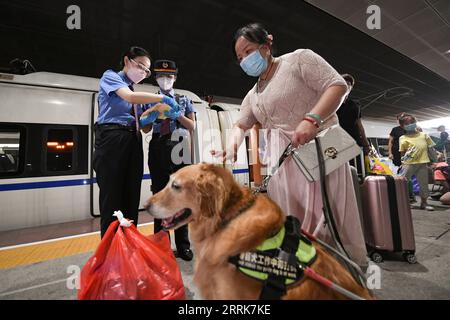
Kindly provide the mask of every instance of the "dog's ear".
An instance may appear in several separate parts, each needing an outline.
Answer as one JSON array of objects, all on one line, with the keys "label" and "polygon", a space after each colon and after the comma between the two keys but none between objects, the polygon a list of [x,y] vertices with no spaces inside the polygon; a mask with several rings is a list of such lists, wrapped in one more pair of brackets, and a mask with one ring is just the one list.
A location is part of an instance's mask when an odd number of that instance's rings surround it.
[{"label": "dog's ear", "polygon": [[202,213],[207,217],[211,217],[215,215],[215,214],[219,215],[223,208],[226,197],[227,192],[224,181],[217,167],[213,165],[207,164],[202,164],[201,170],[202,169],[201,173],[195,183],[196,184],[196,188],[200,196],[200,206]]}]

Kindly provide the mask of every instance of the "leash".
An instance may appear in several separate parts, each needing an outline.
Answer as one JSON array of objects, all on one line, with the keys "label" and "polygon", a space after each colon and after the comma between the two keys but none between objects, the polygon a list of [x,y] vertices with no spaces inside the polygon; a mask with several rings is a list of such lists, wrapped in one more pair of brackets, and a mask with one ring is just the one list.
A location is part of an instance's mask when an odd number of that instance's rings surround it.
[{"label": "leash", "polygon": [[328,279],[318,274],[312,269],[310,267],[306,267],[303,271],[305,275],[309,278],[318,282],[326,287],[327,287],[343,295],[352,300],[367,300],[363,298],[344,288],[334,283]]},{"label": "leash", "polygon": [[271,178],[286,159],[286,158],[292,154],[295,149],[292,145],[290,142],[283,152],[278,161],[278,163],[276,167],[272,168],[272,172],[264,178],[260,186],[255,189],[252,193],[255,195],[259,193],[265,193],[266,191]]},{"label": "leash", "polygon": [[[328,223],[329,229],[334,242],[335,242],[337,250],[339,252],[338,256],[343,260],[354,279],[358,281],[360,285],[367,289],[366,283],[366,279],[364,274],[359,266],[351,260],[350,256],[344,247],[340,238],[339,233],[337,229],[336,224],[329,200],[326,183],[325,176],[325,162],[323,156],[321,145],[319,139],[316,137],[315,139],[319,166],[321,187],[322,195],[323,207],[323,211],[326,223]],[[332,251],[336,253],[336,251]]]}]

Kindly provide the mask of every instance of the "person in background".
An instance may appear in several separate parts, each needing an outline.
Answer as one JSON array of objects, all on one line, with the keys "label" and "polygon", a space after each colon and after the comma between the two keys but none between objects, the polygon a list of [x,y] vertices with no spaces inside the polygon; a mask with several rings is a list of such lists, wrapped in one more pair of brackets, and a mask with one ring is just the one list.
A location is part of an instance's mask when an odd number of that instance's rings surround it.
[{"label": "person in background", "polygon": [[[189,131],[193,131],[196,125],[195,112],[192,102],[188,97],[176,94],[173,88],[174,84],[177,79],[178,71],[177,67],[174,61],[168,60],[156,60],[154,66],[154,71],[156,80],[160,89],[161,94],[177,101],[180,107],[179,112],[173,114],[163,120],[157,119],[151,126],[148,131],[153,130],[149,148],[148,163],[152,181],[151,190],[153,194],[158,192],[165,188],[169,181],[170,175],[188,164],[191,164],[191,156],[182,153],[191,148],[182,148],[179,154],[174,149],[176,146],[182,144],[187,145]],[[186,261],[193,260],[193,253],[190,247],[190,243],[188,233],[188,224],[174,230],[176,249],[175,255]],[[154,219],[154,223],[155,233],[162,230],[161,219]],[[184,159],[189,159],[188,163],[184,163]],[[181,143],[178,138],[182,139]]]},{"label": "person in background", "polygon": [[125,218],[132,220],[137,226],[143,168],[143,153],[139,119],[141,115],[147,118],[147,124],[156,119],[158,112],[143,112],[143,104],[161,102],[167,104],[173,109],[178,109],[179,107],[175,99],[164,95],[145,92],[135,92],[133,86],[150,76],[150,55],[146,50],[140,47],[133,46],[122,56],[121,63],[122,70],[118,72],[111,70],[106,70],[100,80],[98,100],[99,113],[95,126],[95,149],[93,157],[93,167],[96,173],[97,183],[100,189],[99,196],[101,238],[105,234],[110,224],[114,220],[113,213],[119,210],[123,213]]},{"label": "person in background", "polygon": [[444,157],[447,157],[447,154],[450,149],[450,142],[448,139],[449,135],[447,131],[446,133],[445,127],[446,126],[442,125],[438,127],[438,129],[439,137],[436,143],[436,150],[440,152],[444,153]]},{"label": "person in background", "polygon": [[369,154],[370,145],[365,133],[365,131],[361,121],[362,117],[361,109],[358,103],[351,99],[349,96],[355,84],[355,80],[354,77],[348,74],[342,74],[342,76],[346,82],[348,88],[343,102],[339,109],[336,111],[341,127],[347,131],[355,140],[359,146],[363,149],[365,155]]},{"label": "person in background", "polygon": [[430,137],[426,134],[417,130],[417,121],[415,117],[411,115],[404,115],[400,120],[406,132],[399,140],[399,150],[402,156],[402,169],[399,175],[406,177],[409,181],[413,175],[415,175],[420,187],[420,194],[421,202],[419,208],[431,211],[435,210],[432,206],[428,205],[427,201],[429,193],[428,188],[428,164],[430,161],[428,154],[428,148],[434,146],[434,143]]},{"label": "person in background", "polygon": [[390,133],[389,136],[389,140],[388,147],[389,157],[393,162],[393,164],[399,168],[397,172],[398,173],[400,172],[401,162],[401,155],[399,149],[399,141],[400,137],[406,133],[406,132],[403,127],[404,125],[402,120],[401,119],[407,114],[403,113],[402,113],[397,115],[397,120],[399,124],[399,126],[393,128]]},{"label": "person in background", "polygon": [[[440,125],[437,129],[440,135],[445,132],[446,134],[446,129],[444,125]],[[448,133],[447,136],[448,138]]]},{"label": "person in background", "polygon": [[[308,49],[300,49],[278,57],[273,56],[273,37],[260,23],[252,23],[241,28],[236,32],[233,42],[234,53],[242,69],[247,75],[257,78],[257,82],[243,100],[239,117],[232,130],[225,150],[211,150],[212,155],[223,159],[236,161],[238,148],[243,141],[246,131],[252,128],[256,123],[260,123],[262,128],[275,133],[267,135],[267,154],[271,159],[278,160],[289,143],[295,146],[303,145],[315,138],[319,131],[338,123],[338,119],[335,113],[347,92],[346,82],[335,69],[316,53]],[[313,234],[324,241],[332,243],[328,227],[324,227],[320,182],[309,182],[289,156],[272,177],[268,186],[268,194],[286,213],[298,217],[302,224],[302,229]],[[367,265],[367,254],[349,165],[346,163],[327,176],[328,187],[333,191],[329,196],[331,205],[339,234],[345,248],[353,260],[362,266]]]},{"label": "person in background", "polygon": [[[365,131],[362,122],[362,118],[361,109],[358,103],[353,100],[349,98],[349,96],[355,84],[355,80],[354,77],[348,74],[342,74],[342,76],[346,82],[348,89],[345,96],[344,101],[338,110],[336,111],[341,127],[346,130],[363,150],[364,155],[368,155],[370,150],[370,145],[365,133]],[[356,158],[356,163],[355,165],[353,158],[350,162],[350,164],[357,168],[358,172],[362,172],[361,162],[361,155]]]},{"label": "person in background", "polygon": [[435,182],[441,185],[442,185],[443,189],[441,191],[442,195],[450,191],[450,172],[448,163],[445,161],[445,157],[443,153],[438,153],[437,163],[432,164],[433,171],[434,177]]}]

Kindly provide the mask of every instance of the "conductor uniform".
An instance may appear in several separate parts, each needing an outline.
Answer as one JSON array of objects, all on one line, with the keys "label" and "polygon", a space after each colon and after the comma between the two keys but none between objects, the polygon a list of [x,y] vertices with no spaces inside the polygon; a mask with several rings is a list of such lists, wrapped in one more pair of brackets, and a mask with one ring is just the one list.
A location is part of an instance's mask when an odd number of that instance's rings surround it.
[{"label": "conductor uniform", "polygon": [[[190,155],[183,154],[183,148],[179,148],[181,151],[173,153],[180,157],[174,160],[172,154],[174,149],[180,142],[184,143],[189,134],[188,130],[176,119],[167,118],[163,120],[157,119],[153,125],[152,139],[149,144],[148,164],[152,182],[151,188],[152,194],[162,191],[169,181],[170,175],[185,166],[190,164]],[[160,93],[175,99],[180,107],[181,115],[187,116],[195,112],[192,102],[189,98],[183,95],[175,94],[173,87],[178,71],[175,62],[168,60],[157,60],[154,65],[154,73],[160,88]],[[188,261],[193,258],[193,254],[190,248],[190,243],[188,233],[188,226],[185,225],[175,230],[175,242],[177,249],[177,256]],[[154,223],[155,233],[162,230],[160,219],[155,219]],[[182,160],[189,159],[187,163]],[[176,135],[173,134],[176,130]]]},{"label": "conductor uniform", "polygon": [[133,83],[123,71],[117,72],[108,69],[103,75],[100,81],[99,96],[99,115],[95,125],[95,150],[93,158],[93,167],[96,173],[97,183],[100,189],[99,201],[101,216],[101,238],[105,234],[110,224],[114,220],[113,213],[117,210],[121,210],[126,218],[132,220],[137,226],[141,184],[143,173],[143,159],[142,136],[135,121],[142,113],[143,109],[141,105],[134,105],[121,98],[114,92],[123,87],[128,87],[133,90]]}]

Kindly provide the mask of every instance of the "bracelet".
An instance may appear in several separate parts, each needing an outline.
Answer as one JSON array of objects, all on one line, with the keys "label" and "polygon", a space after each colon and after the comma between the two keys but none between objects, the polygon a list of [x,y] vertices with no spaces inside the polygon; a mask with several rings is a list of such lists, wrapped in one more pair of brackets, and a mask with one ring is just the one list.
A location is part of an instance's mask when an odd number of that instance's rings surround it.
[{"label": "bracelet", "polygon": [[302,119],[311,123],[315,126],[317,127],[315,128],[319,128],[319,124],[315,121],[316,120],[309,117],[306,117]]},{"label": "bracelet", "polygon": [[318,124],[321,125],[322,125],[324,121],[323,121],[319,115],[311,113],[307,113],[305,116],[305,117],[309,117],[315,119]]}]

